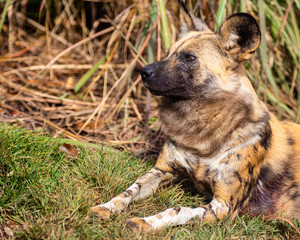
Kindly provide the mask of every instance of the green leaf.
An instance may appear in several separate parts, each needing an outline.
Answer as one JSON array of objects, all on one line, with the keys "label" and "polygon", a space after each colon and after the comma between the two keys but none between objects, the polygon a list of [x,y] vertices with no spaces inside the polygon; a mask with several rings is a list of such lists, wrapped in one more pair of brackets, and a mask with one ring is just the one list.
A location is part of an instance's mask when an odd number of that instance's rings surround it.
[{"label": "green leaf", "polygon": [[158,0],[159,4],[161,16],[162,30],[162,36],[163,42],[165,46],[166,50],[168,50],[170,48],[171,44],[170,29],[167,16],[164,0]]},{"label": "green leaf", "polygon": [[226,0],[221,0],[221,2],[217,12],[217,18],[216,16],[217,22],[215,25],[215,30],[217,30],[217,28],[221,25],[223,21],[223,17],[225,13]]},{"label": "green leaf", "polygon": [[[2,27],[4,23],[8,9],[8,8],[10,4],[11,0],[6,0],[6,1],[4,8],[1,15],[0,24],[0,32],[1,34]],[[4,2],[5,0],[1,0],[0,2]]]},{"label": "green leaf", "polygon": [[107,59],[107,57],[105,56],[101,58],[87,73],[82,76],[76,85],[74,90],[75,90],[76,94],[83,86],[97,70],[100,65],[104,64],[104,63]]}]

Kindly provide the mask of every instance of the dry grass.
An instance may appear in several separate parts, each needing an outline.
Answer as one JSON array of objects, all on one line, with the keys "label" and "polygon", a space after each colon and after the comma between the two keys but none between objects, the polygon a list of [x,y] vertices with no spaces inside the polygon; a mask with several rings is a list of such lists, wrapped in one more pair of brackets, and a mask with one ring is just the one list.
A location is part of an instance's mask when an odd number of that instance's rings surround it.
[{"label": "dry grass", "polygon": [[[123,148],[142,155],[157,154],[163,140],[159,125],[157,109],[157,99],[149,94],[143,86],[137,70],[149,62],[163,58],[170,43],[174,42],[178,33],[178,7],[176,1],[169,1],[165,11],[159,11],[163,1],[138,1],[120,0],[117,5],[114,1],[79,1],[69,0],[37,3],[23,0],[21,1],[11,1],[0,37],[1,46],[0,51],[0,107],[0,121],[17,123],[31,129],[46,131],[55,137],[63,135],[71,139],[88,142],[98,142]],[[298,121],[300,101],[299,93],[300,72],[298,63],[300,58],[298,26],[291,25],[300,15],[296,3],[291,2],[284,13],[285,2],[281,7],[277,1],[260,2],[258,9],[256,1],[241,1],[241,4],[212,1],[208,3],[204,1],[186,1],[188,6],[196,15],[200,14],[200,2],[208,25],[213,28],[215,22],[220,22],[231,13],[243,10],[257,16],[262,13],[266,15],[266,21],[270,24],[269,10],[274,11],[273,21],[267,29],[261,24],[264,35],[262,46],[255,59],[247,63],[249,76],[262,99],[267,102],[280,117]],[[279,19],[284,21],[279,30],[273,24]],[[168,29],[169,35],[161,35]],[[293,40],[294,46],[286,46]],[[291,56],[291,50],[295,56]]]},{"label": "dry grass", "polygon": [[[146,91],[141,84],[136,68],[147,62],[141,56],[149,40],[150,34],[146,33],[146,39],[137,39],[136,32],[142,23],[141,9],[147,9],[147,4],[138,4],[126,9],[129,5],[124,1],[120,3],[114,11],[105,12],[113,3],[84,3],[88,5],[97,5],[97,10],[108,15],[94,20],[92,28],[88,29],[78,18],[78,14],[87,15],[87,7],[78,8],[72,1],[63,1],[64,6],[57,16],[56,22],[45,20],[44,26],[24,14],[16,4],[8,10],[16,17],[7,22],[22,22],[22,25],[15,24],[12,31],[4,25],[2,38],[7,44],[2,47],[0,62],[2,62],[0,81],[1,93],[1,121],[16,122],[30,129],[38,129],[46,131],[57,137],[63,135],[80,141],[99,142],[105,144],[123,146],[141,154],[153,150],[160,141],[159,125],[156,120],[157,111],[148,111],[149,126],[144,120],[145,116]],[[102,56],[106,56],[104,63],[97,67],[91,76],[81,89],[75,89],[78,81]],[[42,10],[39,14],[47,19],[47,8]],[[147,106],[155,110],[156,104],[154,100]],[[47,26],[52,25],[51,31]]]}]

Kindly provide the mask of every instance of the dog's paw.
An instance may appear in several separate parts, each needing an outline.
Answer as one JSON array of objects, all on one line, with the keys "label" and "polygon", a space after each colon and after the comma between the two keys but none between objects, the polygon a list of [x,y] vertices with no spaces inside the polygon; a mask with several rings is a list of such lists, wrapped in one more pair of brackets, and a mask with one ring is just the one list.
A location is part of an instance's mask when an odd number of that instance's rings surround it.
[{"label": "dog's paw", "polygon": [[149,232],[153,230],[151,225],[144,220],[145,219],[139,218],[131,218],[133,219],[129,219],[126,224],[126,228],[127,228],[134,231]]},{"label": "dog's paw", "polygon": [[91,207],[90,210],[91,214],[97,218],[101,221],[105,221],[109,219],[110,218],[111,212],[107,208],[100,205],[96,205],[98,206]]}]

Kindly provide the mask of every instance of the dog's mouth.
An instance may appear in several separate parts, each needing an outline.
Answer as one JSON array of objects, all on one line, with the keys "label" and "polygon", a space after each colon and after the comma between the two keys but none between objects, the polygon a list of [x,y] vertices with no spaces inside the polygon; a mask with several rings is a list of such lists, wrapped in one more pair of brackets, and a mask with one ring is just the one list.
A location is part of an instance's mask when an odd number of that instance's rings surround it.
[{"label": "dog's mouth", "polygon": [[150,87],[145,84],[144,84],[152,94],[157,96],[172,97],[181,97],[184,92],[184,88],[182,87],[173,88],[167,89],[161,90],[163,89],[158,89]]},{"label": "dog's mouth", "polygon": [[163,96],[168,95],[169,91],[164,91],[153,89],[152,89],[148,87],[148,90],[154,95],[159,96]]}]

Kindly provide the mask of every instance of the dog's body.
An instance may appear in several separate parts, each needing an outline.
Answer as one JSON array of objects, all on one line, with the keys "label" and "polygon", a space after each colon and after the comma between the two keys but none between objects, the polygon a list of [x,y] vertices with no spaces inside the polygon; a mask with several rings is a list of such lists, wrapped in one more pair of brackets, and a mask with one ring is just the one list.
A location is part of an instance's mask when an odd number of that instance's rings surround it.
[{"label": "dog's body", "polygon": [[128,226],[148,231],[170,226],[185,224],[194,221],[211,222],[242,211],[254,214],[279,215],[300,219],[300,125],[277,120],[257,97],[241,63],[252,57],[260,42],[260,32],[257,24],[253,17],[247,14],[235,14],[228,18],[216,33],[211,32],[201,20],[195,18],[185,7],[182,1],[178,1],[184,6],[186,26],[181,39],[172,46],[166,59],[142,68],[141,73],[145,86],[154,94],[163,96],[161,107],[162,128],[168,139],[164,146],[155,166],[124,192],[107,203],[92,208],[93,212],[103,219],[108,219],[111,212],[121,211],[133,201],[149,196],[160,186],[166,184],[185,173],[193,180],[197,189],[208,196],[211,200],[209,204],[195,208],[179,207],[169,209],[156,215],[144,218],[129,219]]}]

